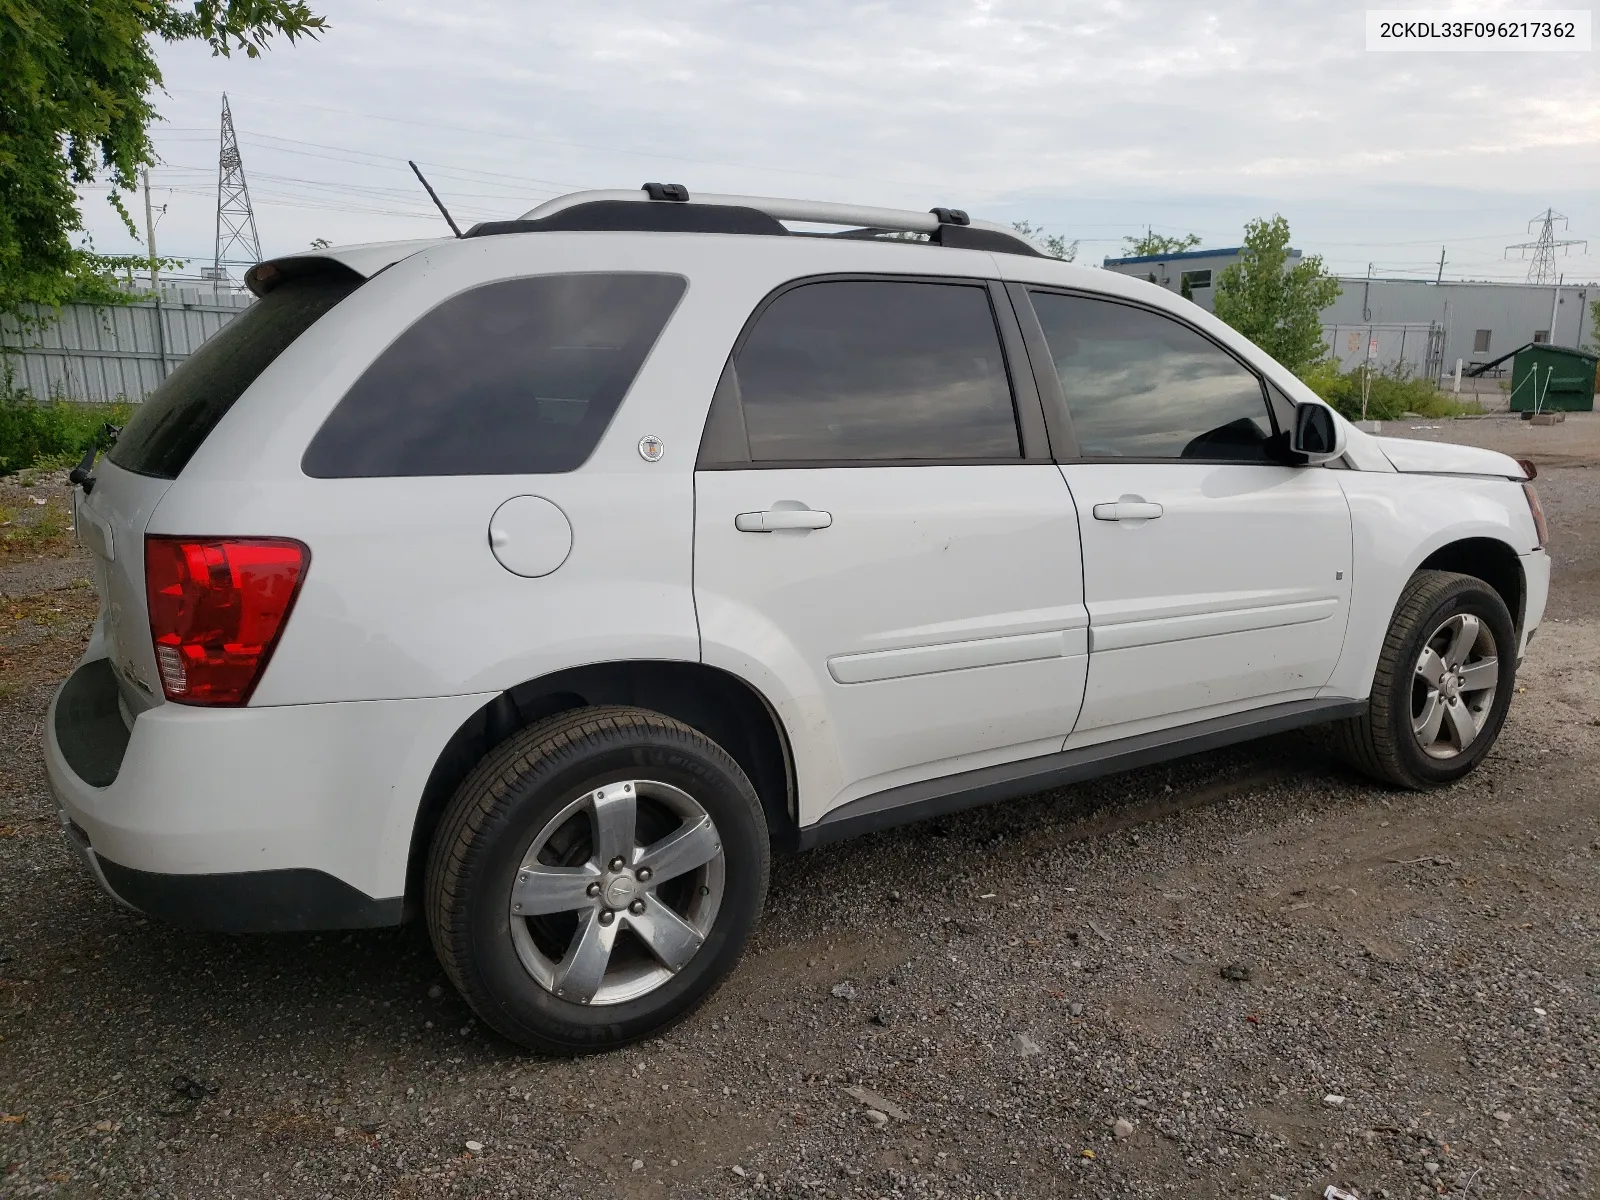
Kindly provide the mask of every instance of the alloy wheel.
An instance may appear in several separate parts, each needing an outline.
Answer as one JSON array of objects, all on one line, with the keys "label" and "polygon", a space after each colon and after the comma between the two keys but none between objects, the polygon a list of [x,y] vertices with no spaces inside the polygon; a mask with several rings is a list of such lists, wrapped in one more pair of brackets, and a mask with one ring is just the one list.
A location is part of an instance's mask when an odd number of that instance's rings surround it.
[{"label": "alloy wheel", "polygon": [[1476,740],[1492,710],[1498,685],[1500,668],[1495,639],[1487,623],[1471,613],[1455,613],[1439,625],[1425,643],[1415,665],[1411,705],[1412,730],[1422,751],[1434,759],[1453,759],[1466,751]]},{"label": "alloy wheel", "polygon": [[512,939],[521,963],[536,982],[559,998],[581,1005],[616,1005],[645,995],[664,985],[689,963],[711,932],[725,890],[725,865],[720,835],[707,811],[687,792],[663,782],[628,778],[590,790],[569,803],[538,831],[523,858],[508,898]]}]

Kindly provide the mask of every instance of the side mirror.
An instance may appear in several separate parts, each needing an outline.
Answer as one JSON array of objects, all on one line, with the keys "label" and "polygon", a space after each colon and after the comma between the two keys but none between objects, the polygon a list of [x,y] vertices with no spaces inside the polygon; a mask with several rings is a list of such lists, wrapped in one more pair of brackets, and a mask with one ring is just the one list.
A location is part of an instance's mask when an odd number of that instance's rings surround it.
[{"label": "side mirror", "polygon": [[1319,464],[1341,457],[1346,450],[1345,432],[1329,408],[1322,404],[1302,403],[1296,405],[1290,449],[1304,457],[1307,464]]}]

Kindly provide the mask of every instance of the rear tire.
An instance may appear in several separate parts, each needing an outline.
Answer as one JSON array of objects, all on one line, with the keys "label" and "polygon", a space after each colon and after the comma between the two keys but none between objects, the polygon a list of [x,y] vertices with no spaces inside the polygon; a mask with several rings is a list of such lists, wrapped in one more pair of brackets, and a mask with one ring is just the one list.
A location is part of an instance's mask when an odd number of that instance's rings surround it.
[{"label": "rear tire", "polygon": [[591,707],[559,715],[520,731],[488,754],[459,787],[430,847],[425,894],[426,917],[435,952],[455,986],[483,1021],[513,1042],[545,1053],[570,1054],[611,1049],[660,1032],[695,1009],[736,965],[765,900],[770,849],[762,806],[743,771],[720,747],[693,729],[662,714],[626,707]]},{"label": "rear tire", "polygon": [[1396,787],[1420,791],[1450,783],[1472,771],[1492,747],[1502,727],[1514,691],[1517,646],[1515,626],[1503,600],[1488,584],[1474,576],[1426,569],[1415,574],[1404,588],[1382,648],[1366,714],[1335,724],[1335,743],[1348,763],[1366,775]]}]

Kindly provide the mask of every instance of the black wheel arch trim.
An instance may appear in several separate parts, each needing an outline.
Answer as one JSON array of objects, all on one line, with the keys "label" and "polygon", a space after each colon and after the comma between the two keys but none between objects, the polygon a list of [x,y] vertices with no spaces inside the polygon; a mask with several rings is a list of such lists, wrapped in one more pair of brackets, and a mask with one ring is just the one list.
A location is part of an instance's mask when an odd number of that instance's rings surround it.
[{"label": "black wheel arch trim", "polygon": [[[1495,537],[1476,535],[1454,538],[1428,552],[1407,577],[1407,583],[1418,571],[1431,570],[1449,571],[1479,579],[1500,596],[1510,614],[1519,646],[1526,622],[1527,584],[1522,558],[1525,552],[1519,552],[1511,543]],[[1396,597],[1397,608],[1401,597]]]},{"label": "black wheel arch trim", "polygon": [[753,683],[735,673],[700,662],[662,659],[601,662],[568,668],[509,687],[466,719],[441,749],[418,803],[413,827],[405,893],[407,920],[419,914],[423,872],[432,836],[456,788],[482,757],[518,731],[547,718],[577,708],[618,704],[657,712],[683,722],[722,747],[742,767],[760,798],[773,842],[781,848],[795,844],[797,785],[789,732],[773,704]]}]

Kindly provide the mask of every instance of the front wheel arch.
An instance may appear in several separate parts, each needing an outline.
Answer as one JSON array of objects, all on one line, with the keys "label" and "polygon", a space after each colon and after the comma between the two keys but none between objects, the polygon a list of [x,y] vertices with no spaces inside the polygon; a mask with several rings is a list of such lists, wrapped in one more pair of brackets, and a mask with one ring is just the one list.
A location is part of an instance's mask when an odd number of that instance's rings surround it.
[{"label": "front wheel arch", "polygon": [[[1385,635],[1365,713],[1334,725],[1336,745],[1347,762],[1363,774],[1394,787],[1422,791],[1451,782],[1471,772],[1495,745],[1515,690],[1517,630],[1501,595],[1481,578],[1461,573],[1422,569],[1411,576],[1401,594]],[[1461,613],[1473,616],[1491,632],[1497,661],[1494,701],[1470,747],[1448,759],[1436,759],[1425,750],[1413,725],[1413,706],[1423,652],[1441,626]]]},{"label": "front wheel arch", "polygon": [[1517,635],[1520,640],[1526,616],[1526,581],[1520,555],[1507,543],[1494,538],[1474,537],[1451,542],[1429,553],[1417,567],[1416,571],[1430,570],[1456,573],[1474,577],[1488,584],[1500,596],[1512,618]]}]

